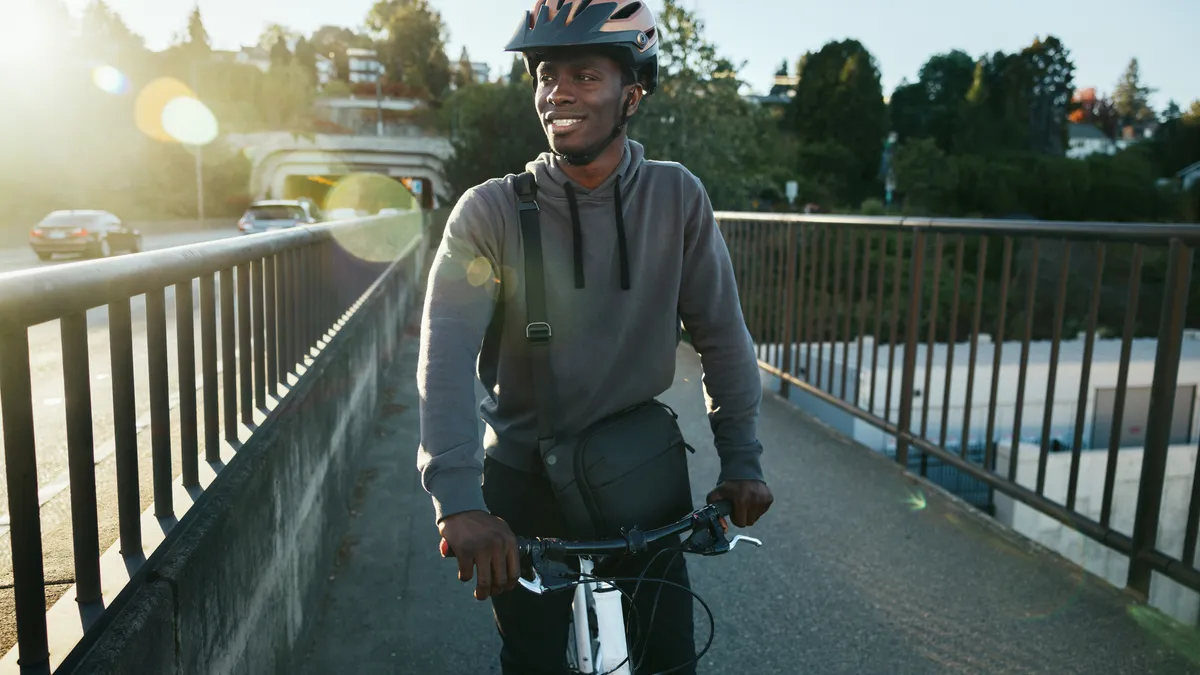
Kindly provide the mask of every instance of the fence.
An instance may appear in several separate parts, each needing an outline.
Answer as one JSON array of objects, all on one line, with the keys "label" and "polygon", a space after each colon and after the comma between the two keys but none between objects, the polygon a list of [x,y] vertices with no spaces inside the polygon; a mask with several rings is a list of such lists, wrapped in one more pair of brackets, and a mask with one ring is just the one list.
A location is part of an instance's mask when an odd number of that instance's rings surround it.
[{"label": "fence", "polygon": [[[760,368],[779,379],[782,396],[793,386],[896,437],[895,461],[911,467],[910,448],[920,453],[919,470],[925,474],[930,458],[950,466],[1130,557],[1129,587],[1147,596],[1153,570],[1200,592],[1195,556],[1200,513],[1200,480],[1192,486],[1183,556],[1172,558],[1155,547],[1168,445],[1185,326],[1200,327],[1200,302],[1189,303],[1194,248],[1200,241],[1200,225],[1179,225],[920,219],[720,213],[717,218],[732,257],[746,321],[758,347]],[[1045,406],[1040,435],[1038,473],[1033,490],[1016,482],[1016,452],[1006,466],[995,467],[995,442],[1006,433],[997,426],[996,404],[1001,368],[992,368],[985,419],[973,419],[976,363],[984,359],[979,338],[983,330],[991,330],[991,363],[999,365],[1007,336],[1021,340],[1012,435],[1019,438],[1027,391],[1054,402],[1063,333],[1085,332],[1078,400],[1089,401],[1089,377],[1097,333],[1120,332],[1122,347],[1101,515],[1097,521],[1075,510],[1086,405],[1079,405],[1073,427],[1069,487],[1063,503],[1045,497],[1047,457],[1055,445],[1051,430],[1053,406]],[[1112,499],[1133,338],[1147,334],[1158,339],[1136,516],[1131,533],[1111,527]],[[916,394],[931,391],[933,347],[943,340],[947,349],[940,424],[929,419],[929,399]],[[963,416],[960,438],[971,438],[972,424],[984,426],[985,452],[968,454],[969,444],[947,447],[947,416],[955,406]],[[1049,366],[1044,382],[1028,380],[1030,343],[1035,339],[1050,341]],[[950,377],[959,335],[969,335],[967,385],[955,396]],[[848,372],[863,373],[866,359],[870,375],[847,395]],[[925,351],[924,372],[917,370],[918,351]],[[886,358],[887,368],[874,367]]]},{"label": "fence", "polygon": [[[0,412],[3,422],[20,671],[47,674],[50,668],[34,416],[29,327],[58,319],[61,331],[75,591],[85,629],[103,617],[103,600],[98,522],[87,310],[107,307],[120,552],[130,570],[131,584],[139,582],[135,569],[145,562],[138,460],[132,307],[135,297],[144,295],[154,515],[165,530],[171,528],[182,505],[175,503],[170,400],[177,397],[182,486],[194,495],[201,491],[200,438],[206,463],[220,468],[223,447],[236,449],[297,382],[350,312],[410,255],[423,255],[423,213],[317,225],[99,261],[0,276]],[[169,288],[174,292],[176,353],[174,393],[168,377],[168,329],[166,297]],[[200,348],[196,354],[197,313]],[[196,387],[198,363],[202,384]]]}]

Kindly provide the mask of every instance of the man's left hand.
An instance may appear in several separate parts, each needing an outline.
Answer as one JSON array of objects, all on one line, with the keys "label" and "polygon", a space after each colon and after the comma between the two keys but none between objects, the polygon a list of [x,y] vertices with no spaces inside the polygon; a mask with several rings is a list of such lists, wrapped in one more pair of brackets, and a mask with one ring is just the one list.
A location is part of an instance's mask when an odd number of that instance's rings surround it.
[{"label": "man's left hand", "polygon": [[745,528],[753,525],[769,510],[774,500],[771,491],[764,481],[752,480],[727,480],[716,487],[707,497],[707,503],[725,500],[733,503],[732,521],[736,527]]}]

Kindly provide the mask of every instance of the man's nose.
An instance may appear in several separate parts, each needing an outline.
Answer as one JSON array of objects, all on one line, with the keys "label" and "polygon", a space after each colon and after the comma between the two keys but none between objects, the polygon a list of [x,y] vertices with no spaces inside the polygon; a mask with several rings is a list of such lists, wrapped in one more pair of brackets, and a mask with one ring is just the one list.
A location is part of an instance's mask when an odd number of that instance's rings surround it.
[{"label": "man's nose", "polygon": [[560,80],[553,87],[548,94],[548,100],[552,105],[557,106],[569,105],[575,101],[575,93],[569,85]]}]

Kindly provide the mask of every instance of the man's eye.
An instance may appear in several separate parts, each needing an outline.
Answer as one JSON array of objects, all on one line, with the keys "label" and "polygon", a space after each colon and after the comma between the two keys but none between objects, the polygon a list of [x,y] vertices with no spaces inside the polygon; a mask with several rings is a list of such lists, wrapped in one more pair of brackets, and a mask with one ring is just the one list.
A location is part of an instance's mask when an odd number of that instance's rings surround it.
[{"label": "man's eye", "polygon": [[544,83],[549,82],[553,80],[553,77],[549,75],[545,74],[544,74],[540,77],[540,81]]}]

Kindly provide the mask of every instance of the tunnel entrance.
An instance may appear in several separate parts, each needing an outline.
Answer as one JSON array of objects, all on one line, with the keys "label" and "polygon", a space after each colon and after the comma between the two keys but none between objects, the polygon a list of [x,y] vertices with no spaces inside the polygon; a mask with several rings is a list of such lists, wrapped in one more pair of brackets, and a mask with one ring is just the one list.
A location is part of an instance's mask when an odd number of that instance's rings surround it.
[{"label": "tunnel entrance", "polygon": [[434,205],[432,180],[422,177],[395,177],[376,172],[360,172],[351,174],[331,175],[290,175],[285,178],[283,199],[309,198],[326,213],[340,209],[353,209],[371,214],[377,213],[381,208],[410,208],[414,200],[424,210],[431,210]]}]

